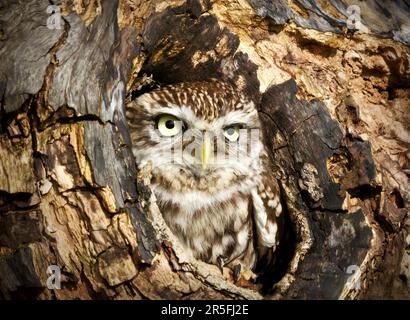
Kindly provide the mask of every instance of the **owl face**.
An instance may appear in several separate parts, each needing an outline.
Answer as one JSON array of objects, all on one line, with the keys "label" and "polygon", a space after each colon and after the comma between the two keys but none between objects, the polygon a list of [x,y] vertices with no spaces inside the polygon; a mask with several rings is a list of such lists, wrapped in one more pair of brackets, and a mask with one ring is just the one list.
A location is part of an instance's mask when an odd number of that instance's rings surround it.
[{"label": "owl face", "polygon": [[184,83],[165,87],[142,95],[127,109],[126,115],[128,119],[134,154],[139,165],[143,167],[149,160],[152,164],[152,171],[158,183],[167,184],[167,188],[179,190],[185,187],[194,190],[212,190],[218,192],[234,182],[243,183],[253,178],[260,168],[259,155],[263,147],[260,134],[260,124],[257,111],[252,101],[247,100],[226,83],[215,81],[204,82]]}]

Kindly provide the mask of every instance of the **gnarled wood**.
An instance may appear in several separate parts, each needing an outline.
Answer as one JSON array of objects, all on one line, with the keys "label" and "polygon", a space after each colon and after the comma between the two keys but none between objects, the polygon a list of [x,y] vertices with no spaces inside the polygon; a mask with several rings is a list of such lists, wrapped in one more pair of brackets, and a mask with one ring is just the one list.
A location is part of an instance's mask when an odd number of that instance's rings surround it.
[{"label": "gnarled wood", "polygon": [[[284,299],[305,298],[322,299],[409,298],[410,193],[409,182],[410,64],[409,35],[410,7],[405,0],[389,5],[377,0],[367,2],[340,0],[263,1],[187,0],[159,1],[101,0],[90,1],[67,0],[53,2],[59,9],[55,12],[48,11],[49,1],[3,1],[0,5],[0,190],[0,298],[71,299],[156,299],[160,298],[187,299]],[[288,217],[286,245],[276,270],[265,270],[263,291],[258,291],[260,286],[245,282],[235,283],[228,268],[222,275],[218,268],[188,257],[162,219],[149,185],[150,168],[137,168],[131,151],[127,124],[123,112],[125,103],[155,86],[184,81],[203,80],[212,77],[229,81],[252,98],[258,105],[268,147],[277,167],[275,174],[281,183]],[[60,289],[47,287],[51,264],[59,267],[62,273]],[[351,25],[352,8],[348,5],[359,5],[362,23]],[[49,28],[48,18],[61,12],[61,28]]]}]

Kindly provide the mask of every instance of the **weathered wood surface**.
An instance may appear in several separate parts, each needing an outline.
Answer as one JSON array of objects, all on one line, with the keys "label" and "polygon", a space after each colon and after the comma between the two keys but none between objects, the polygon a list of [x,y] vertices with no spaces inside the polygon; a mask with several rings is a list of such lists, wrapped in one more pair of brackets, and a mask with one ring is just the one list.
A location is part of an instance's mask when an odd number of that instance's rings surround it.
[{"label": "weathered wood surface", "polygon": [[[390,5],[378,0],[364,2],[343,0],[321,1],[211,1],[207,0],[169,1],[55,1],[62,15],[61,29],[51,29],[47,26],[49,1],[7,1],[0,2],[0,247],[0,298],[71,299],[214,298],[259,299],[264,297],[251,286],[236,286],[227,271],[222,276],[217,268],[187,258],[162,219],[149,188],[149,168],[138,171],[129,148],[129,138],[122,110],[127,100],[157,85],[215,77],[230,81],[253,98],[258,104],[268,146],[284,191],[289,220],[287,245],[278,268],[265,283],[270,289],[264,298],[314,298],[410,298],[409,275],[410,254],[409,185],[410,62],[409,37],[410,7],[407,1],[396,1]],[[62,270],[61,289],[47,289],[47,267],[57,264]],[[360,5],[362,22],[359,32],[349,29],[350,5]]]}]

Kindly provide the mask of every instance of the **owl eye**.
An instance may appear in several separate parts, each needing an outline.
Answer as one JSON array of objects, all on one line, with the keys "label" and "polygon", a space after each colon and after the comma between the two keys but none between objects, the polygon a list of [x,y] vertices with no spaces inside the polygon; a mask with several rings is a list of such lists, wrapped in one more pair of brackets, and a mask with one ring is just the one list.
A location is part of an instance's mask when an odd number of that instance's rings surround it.
[{"label": "owl eye", "polygon": [[163,115],[158,118],[157,123],[157,127],[161,134],[161,135],[169,137],[174,136],[181,132],[183,128],[183,122],[177,118],[171,115]]},{"label": "owl eye", "polygon": [[238,125],[235,125],[231,126],[224,128],[224,135],[229,141],[234,142],[238,140],[239,136],[240,126]]}]

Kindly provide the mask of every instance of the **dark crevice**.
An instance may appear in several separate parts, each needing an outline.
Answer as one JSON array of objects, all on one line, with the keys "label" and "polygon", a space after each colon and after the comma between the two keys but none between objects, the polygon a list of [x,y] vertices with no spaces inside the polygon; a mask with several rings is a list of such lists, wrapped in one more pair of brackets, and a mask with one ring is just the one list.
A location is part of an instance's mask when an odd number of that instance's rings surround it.
[{"label": "dark crevice", "polygon": [[[310,193],[306,190],[300,189],[299,185],[298,187],[301,198],[308,208],[314,208],[316,203],[311,197]],[[299,180],[301,178],[299,173],[297,173]]]},{"label": "dark crevice", "polygon": [[396,91],[401,90],[405,90],[409,91],[410,89],[410,84],[394,84],[396,83],[390,84],[390,82],[386,89],[386,91],[388,94],[388,100],[391,101],[397,98],[398,98]]},{"label": "dark crevice", "polygon": [[382,188],[381,186],[361,185],[351,189],[347,190],[352,197],[362,199],[360,200],[371,199],[381,194]]},{"label": "dark crevice", "polygon": [[319,211],[324,213],[328,212],[338,214],[347,214],[349,213],[348,210],[341,209],[336,209],[324,208],[320,206],[316,208],[310,208],[313,210]]},{"label": "dark crevice", "polygon": [[33,205],[31,206],[28,204],[33,194],[24,192],[16,193],[11,194],[2,190],[0,190],[0,215],[2,212],[15,211],[26,211],[33,208],[37,207],[37,205]]},{"label": "dark crevice", "polygon": [[15,137],[19,138],[23,136],[22,135],[12,136],[9,131],[9,127],[12,122],[16,119],[18,115],[28,111],[32,102],[33,96],[29,95],[27,99],[24,101],[19,109],[8,113],[5,112],[5,109],[3,114],[1,114],[1,109],[0,112],[1,117],[0,120],[0,134],[7,134],[9,138],[13,138]]},{"label": "dark crevice", "polygon": [[31,102],[28,109],[27,115],[29,120],[30,126],[30,131],[32,143],[33,156],[36,157],[40,157],[40,155],[38,151],[37,150],[37,139],[36,132],[35,128],[36,128],[39,122],[39,120],[36,111],[36,107],[35,98],[32,98]]},{"label": "dark crevice", "polygon": [[154,83],[145,83],[141,85],[138,89],[131,89],[127,95],[127,100],[132,101],[136,99],[140,96],[153,90],[160,87],[160,85],[161,84],[157,83],[152,82]]},{"label": "dark crevice", "polygon": [[36,300],[40,296],[44,289],[41,287],[35,287],[21,286],[23,287],[19,287],[14,291],[10,291],[10,296],[11,300]]},{"label": "dark crevice", "polygon": [[408,279],[407,278],[405,274],[401,274],[400,273],[399,278],[403,283],[404,284],[407,286]]},{"label": "dark crevice", "polygon": [[337,53],[338,49],[325,44],[320,42],[313,39],[308,39],[303,36],[300,32],[299,32],[295,34],[295,38],[299,46],[302,50],[306,50],[310,52],[312,54],[321,56],[326,59],[334,57]]},{"label": "dark crevice", "polygon": [[81,122],[92,121],[96,121],[103,125],[104,125],[104,123],[98,116],[91,114],[86,114],[88,115],[77,116],[67,117],[69,116],[64,116],[56,118],[57,117],[52,116],[52,118],[47,121],[46,121],[41,124],[41,128],[38,130],[42,131],[53,126],[57,124],[72,124]]},{"label": "dark crevice", "polygon": [[5,120],[6,116],[6,112],[4,107],[5,103],[5,92],[4,92],[1,97],[0,104],[0,134],[4,134],[2,133],[6,132],[6,124]]},{"label": "dark crevice", "polygon": [[395,190],[391,193],[391,195],[395,203],[397,208],[401,209],[405,207],[404,200],[400,193],[397,189],[393,189]]},{"label": "dark crevice", "polygon": [[374,218],[383,231],[387,233],[388,234],[393,234],[395,231],[394,227],[390,224],[390,223],[385,217],[381,215],[376,213],[375,215],[374,213]]}]

